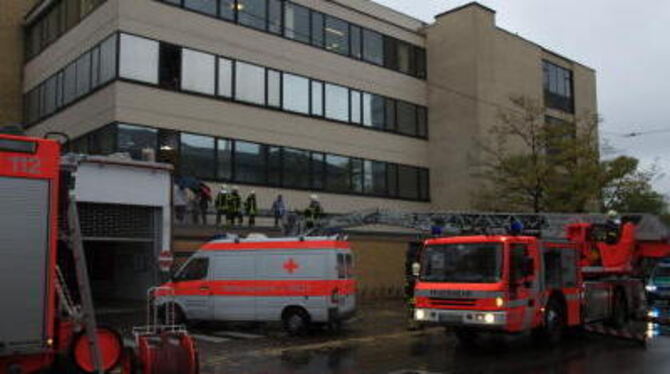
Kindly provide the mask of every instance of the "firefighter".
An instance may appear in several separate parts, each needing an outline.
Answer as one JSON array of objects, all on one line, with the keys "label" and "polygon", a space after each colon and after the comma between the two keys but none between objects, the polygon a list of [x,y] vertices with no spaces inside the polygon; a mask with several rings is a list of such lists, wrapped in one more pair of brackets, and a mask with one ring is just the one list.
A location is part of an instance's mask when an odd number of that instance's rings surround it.
[{"label": "firefighter", "polygon": [[242,201],[237,187],[233,187],[231,192],[228,198],[227,211],[227,221],[230,226],[235,226],[236,220],[239,220],[239,225],[242,225],[242,220],[241,205]]},{"label": "firefighter", "polygon": [[255,226],[255,218],[257,214],[257,203],[255,191],[252,190],[245,200],[244,207],[246,212],[248,216],[248,221],[249,227]]},{"label": "firefighter", "polygon": [[605,242],[610,245],[615,244],[618,242],[621,225],[621,220],[618,214],[615,210],[610,210],[607,214],[607,220],[605,224],[606,228],[605,238]]},{"label": "firefighter", "polygon": [[217,214],[216,223],[219,227],[222,223],[222,216],[225,221],[227,214],[227,207],[228,203],[227,201],[229,197],[228,186],[224,184],[220,189],[215,200],[215,207]]},{"label": "firefighter", "polygon": [[410,243],[406,252],[405,265],[405,298],[407,310],[407,330],[416,330],[421,329],[421,325],[417,323],[414,318],[415,308],[415,303],[414,290],[417,278],[417,275],[420,271],[420,266],[418,262],[420,257],[420,251],[423,244],[419,241]]},{"label": "firefighter", "polygon": [[317,222],[320,220],[323,214],[323,210],[318,200],[318,196],[315,194],[310,195],[310,202],[309,206],[305,209],[304,214],[307,229],[311,229],[315,227]]}]

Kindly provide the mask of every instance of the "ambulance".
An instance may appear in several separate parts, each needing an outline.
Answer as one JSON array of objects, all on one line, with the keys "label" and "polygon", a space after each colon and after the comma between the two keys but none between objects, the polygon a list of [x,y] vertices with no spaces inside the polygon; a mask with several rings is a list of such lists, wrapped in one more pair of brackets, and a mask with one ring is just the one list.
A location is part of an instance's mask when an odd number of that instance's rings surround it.
[{"label": "ambulance", "polygon": [[210,241],[201,247],[172,277],[170,281],[161,287],[163,293],[157,299],[158,306],[176,310],[177,319],[183,321],[239,321],[282,322],[286,331],[293,335],[301,334],[314,325],[325,325],[339,329],[341,322],[353,316],[356,310],[356,281],[354,277],[352,252],[349,243],[336,237],[268,238],[262,235],[251,235],[245,239],[223,239]]}]

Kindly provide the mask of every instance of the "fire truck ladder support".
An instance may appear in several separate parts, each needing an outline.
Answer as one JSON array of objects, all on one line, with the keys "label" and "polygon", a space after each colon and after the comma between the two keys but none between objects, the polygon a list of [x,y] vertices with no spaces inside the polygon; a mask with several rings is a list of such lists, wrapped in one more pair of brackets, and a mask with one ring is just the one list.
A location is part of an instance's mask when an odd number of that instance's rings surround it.
[{"label": "fire truck ladder support", "polygon": [[68,220],[69,240],[73,255],[80,294],[82,306],[81,315],[85,326],[89,347],[91,354],[91,361],[95,369],[95,373],[103,374],[102,365],[102,357],[97,334],[97,327],[90,286],[85,254],[81,232],[75,194],[72,190],[69,197]]}]

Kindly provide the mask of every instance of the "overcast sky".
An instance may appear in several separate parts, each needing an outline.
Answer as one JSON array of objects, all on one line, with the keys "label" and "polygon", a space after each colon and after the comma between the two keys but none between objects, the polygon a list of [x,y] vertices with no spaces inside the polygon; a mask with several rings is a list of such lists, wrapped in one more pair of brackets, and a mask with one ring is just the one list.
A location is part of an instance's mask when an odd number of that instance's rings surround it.
[{"label": "overcast sky", "polygon": [[[642,1],[620,0],[482,0],[481,3],[497,11],[497,25],[595,69],[597,73],[599,112],[604,121],[601,126],[601,137],[610,142],[619,153],[631,155],[640,159],[647,168],[655,162],[665,176],[661,175],[654,183],[660,191],[670,195],[670,40],[670,0],[646,0]],[[435,15],[447,10],[471,2],[463,0],[374,0],[427,22],[432,22]],[[630,138],[623,135],[639,131],[642,135]]]}]

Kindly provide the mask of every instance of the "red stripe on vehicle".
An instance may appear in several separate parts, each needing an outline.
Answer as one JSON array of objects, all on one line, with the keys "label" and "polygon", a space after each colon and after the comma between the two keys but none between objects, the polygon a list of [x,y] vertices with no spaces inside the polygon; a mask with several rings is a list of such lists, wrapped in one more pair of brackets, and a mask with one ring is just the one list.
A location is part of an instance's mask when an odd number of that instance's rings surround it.
[{"label": "red stripe on vehicle", "polygon": [[[166,286],[173,289],[175,296],[283,296],[331,296],[336,289],[338,295],[350,295],[356,292],[356,280],[329,280],[307,281],[260,281],[250,280],[248,281],[193,281],[173,283],[168,283]],[[157,296],[168,296],[170,293],[166,290],[157,290]]]},{"label": "red stripe on vehicle", "polygon": [[211,242],[204,244],[201,248],[201,250],[209,251],[224,250],[263,250],[286,249],[350,249],[349,242],[337,241],[283,241],[281,242],[242,242],[236,243],[232,242]]}]

